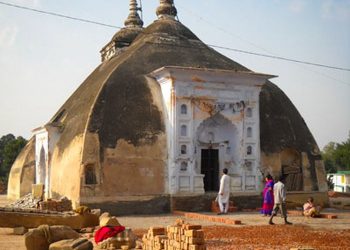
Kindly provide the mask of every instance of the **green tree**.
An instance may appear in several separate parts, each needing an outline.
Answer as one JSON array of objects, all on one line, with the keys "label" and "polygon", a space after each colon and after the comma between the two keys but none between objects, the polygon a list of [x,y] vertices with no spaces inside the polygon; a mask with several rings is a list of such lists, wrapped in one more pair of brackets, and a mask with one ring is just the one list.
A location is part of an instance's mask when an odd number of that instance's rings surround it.
[{"label": "green tree", "polygon": [[340,170],[350,170],[350,134],[349,132],[349,137],[346,142],[339,143],[331,142],[329,143],[323,148],[322,155],[327,173],[334,173]]},{"label": "green tree", "polygon": [[1,170],[1,166],[3,161],[3,152],[5,147],[9,142],[14,140],[16,139],[14,135],[10,134],[3,136],[0,138],[0,168]]},{"label": "green tree", "polygon": [[0,139],[0,180],[6,185],[11,167],[18,155],[27,142],[27,140],[20,136],[16,138],[14,135],[10,134],[3,136]]},{"label": "green tree", "polygon": [[337,172],[337,168],[334,159],[334,154],[336,147],[336,143],[334,142],[329,142],[323,149],[323,151],[321,152],[325,167],[327,173],[333,173]]},{"label": "green tree", "polygon": [[338,144],[334,153],[334,157],[336,166],[337,166],[338,170],[350,170],[350,135],[348,139],[346,142],[345,142]]}]

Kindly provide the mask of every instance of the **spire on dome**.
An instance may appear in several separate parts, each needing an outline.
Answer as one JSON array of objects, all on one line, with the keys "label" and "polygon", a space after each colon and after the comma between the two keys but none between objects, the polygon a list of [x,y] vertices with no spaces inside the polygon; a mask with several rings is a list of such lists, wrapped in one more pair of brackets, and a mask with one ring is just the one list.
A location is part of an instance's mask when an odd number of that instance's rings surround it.
[{"label": "spire on dome", "polygon": [[166,17],[174,19],[175,18],[177,14],[177,10],[174,4],[174,1],[172,0],[160,0],[160,4],[157,9],[156,12],[157,15],[159,19],[162,18]]},{"label": "spire on dome", "polygon": [[128,17],[125,21],[124,23],[126,27],[141,27],[143,26],[143,22],[140,17],[138,13],[139,10],[141,10],[141,8],[138,8],[136,0],[130,0],[129,8],[130,12]]}]

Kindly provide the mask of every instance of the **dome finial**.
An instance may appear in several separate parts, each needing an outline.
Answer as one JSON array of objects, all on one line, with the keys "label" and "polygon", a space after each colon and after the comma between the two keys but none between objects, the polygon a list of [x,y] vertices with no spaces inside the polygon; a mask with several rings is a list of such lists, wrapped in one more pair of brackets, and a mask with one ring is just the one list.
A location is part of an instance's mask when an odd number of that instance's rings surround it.
[{"label": "dome finial", "polygon": [[175,18],[177,14],[177,10],[175,6],[174,5],[174,1],[172,0],[160,0],[160,4],[157,9],[156,12],[157,15],[159,19],[162,18],[166,17],[174,19]]},{"label": "dome finial", "polygon": [[130,0],[129,8],[130,12],[128,17],[125,21],[124,23],[126,27],[141,27],[143,26],[143,22],[140,17],[138,13],[139,10],[141,10],[141,8],[138,8],[137,5],[137,1],[135,0]]}]

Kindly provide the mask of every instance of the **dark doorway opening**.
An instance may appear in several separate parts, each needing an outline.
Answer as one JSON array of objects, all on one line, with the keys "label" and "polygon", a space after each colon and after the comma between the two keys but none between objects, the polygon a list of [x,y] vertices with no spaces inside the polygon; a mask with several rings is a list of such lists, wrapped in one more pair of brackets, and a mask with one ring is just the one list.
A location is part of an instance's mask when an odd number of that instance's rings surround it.
[{"label": "dark doorway opening", "polygon": [[204,174],[204,186],[205,192],[216,191],[220,190],[219,189],[219,165],[218,150],[216,149],[202,149],[201,152],[201,174]]}]

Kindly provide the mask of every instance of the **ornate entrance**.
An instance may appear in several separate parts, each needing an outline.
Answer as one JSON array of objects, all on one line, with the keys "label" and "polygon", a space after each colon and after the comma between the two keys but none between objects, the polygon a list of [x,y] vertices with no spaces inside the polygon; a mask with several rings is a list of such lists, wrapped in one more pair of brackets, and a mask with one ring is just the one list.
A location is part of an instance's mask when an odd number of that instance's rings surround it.
[{"label": "ornate entrance", "polygon": [[219,189],[219,150],[217,149],[202,149],[201,152],[201,174],[204,174],[204,188],[205,192],[216,191],[220,190]]}]

